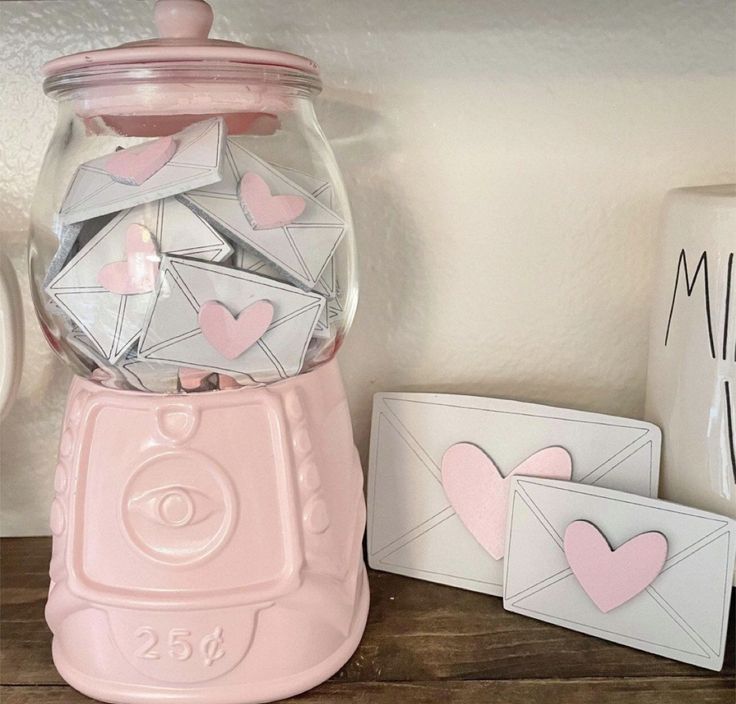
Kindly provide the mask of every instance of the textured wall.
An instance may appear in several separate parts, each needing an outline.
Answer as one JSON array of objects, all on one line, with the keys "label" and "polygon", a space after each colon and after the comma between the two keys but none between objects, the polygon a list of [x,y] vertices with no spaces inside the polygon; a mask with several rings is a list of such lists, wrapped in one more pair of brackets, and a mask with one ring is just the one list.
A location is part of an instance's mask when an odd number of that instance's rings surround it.
[{"label": "textured wall", "polygon": [[[389,389],[471,392],[570,405],[577,408],[637,415],[642,410],[646,355],[649,272],[659,206],[665,191],[675,186],[736,180],[736,4],[724,1],[507,1],[283,0],[279,2],[213,1],[217,15],[213,35],[305,53],[320,62],[326,86],[318,110],[345,174],[353,206],[361,257],[362,303],[350,338],[341,355],[361,450],[365,450],[372,392]],[[39,66],[54,55],[131,40],[152,33],[149,2],[98,0],[0,2],[0,72],[2,76],[0,194],[1,240],[22,269],[28,206],[55,110],[40,91]],[[55,451],[67,375],[47,351],[28,309],[28,350],[20,400],[2,429],[2,531],[6,534],[45,533]]]}]

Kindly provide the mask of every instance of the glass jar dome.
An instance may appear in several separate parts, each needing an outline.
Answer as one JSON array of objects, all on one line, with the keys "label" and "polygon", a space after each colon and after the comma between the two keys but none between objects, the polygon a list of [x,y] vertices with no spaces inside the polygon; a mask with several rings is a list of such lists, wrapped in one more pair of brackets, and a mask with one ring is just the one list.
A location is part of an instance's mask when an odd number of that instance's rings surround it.
[{"label": "glass jar dome", "polygon": [[351,323],[357,301],[353,232],[347,197],[335,159],[316,118],[312,101],[322,87],[315,64],[302,57],[207,38],[212,11],[202,0],[158,0],[155,16],[162,38],[57,59],[46,65],[45,92],[59,102],[56,128],[43,163],[32,210],[29,260],[34,304],[48,342],[76,373],[113,388],[164,393],[202,391],[276,382],[311,370],[333,358]]}]

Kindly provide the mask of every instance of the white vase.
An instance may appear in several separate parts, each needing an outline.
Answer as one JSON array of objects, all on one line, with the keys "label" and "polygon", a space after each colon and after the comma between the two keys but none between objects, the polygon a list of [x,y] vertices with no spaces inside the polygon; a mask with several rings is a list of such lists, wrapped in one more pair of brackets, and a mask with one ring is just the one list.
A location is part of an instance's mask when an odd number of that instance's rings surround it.
[{"label": "white vase", "polygon": [[646,410],[647,419],[659,425],[663,430],[662,477],[659,493],[663,498],[736,518],[736,239],[736,184],[676,189],[669,193],[664,204],[658,267],[651,321]]}]

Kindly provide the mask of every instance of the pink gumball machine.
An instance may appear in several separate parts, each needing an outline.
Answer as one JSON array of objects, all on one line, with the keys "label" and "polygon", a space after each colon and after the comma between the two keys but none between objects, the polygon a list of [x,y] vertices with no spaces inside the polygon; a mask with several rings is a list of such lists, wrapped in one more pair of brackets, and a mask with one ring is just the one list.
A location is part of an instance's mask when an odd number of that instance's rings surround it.
[{"label": "pink gumball machine", "polygon": [[44,91],[59,103],[58,122],[43,165],[34,203],[29,257],[35,307],[48,342],[75,371],[62,430],[50,523],[54,539],[46,617],[53,634],[53,660],[64,679],[85,694],[107,702],[238,703],[271,701],[304,691],[334,674],[357,648],[367,617],[368,591],[361,547],[365,515],[360,464],[353,442],[349,411],[335,356],[352,319],[357,299],[352,228],[346,195],[335,160],[315,117],[312,101],[321,88],[317,67],[310,59],[208,38],[213,12],[203,0],[158,0],[154,14],[161,38],[59,58],[45,65]]}]

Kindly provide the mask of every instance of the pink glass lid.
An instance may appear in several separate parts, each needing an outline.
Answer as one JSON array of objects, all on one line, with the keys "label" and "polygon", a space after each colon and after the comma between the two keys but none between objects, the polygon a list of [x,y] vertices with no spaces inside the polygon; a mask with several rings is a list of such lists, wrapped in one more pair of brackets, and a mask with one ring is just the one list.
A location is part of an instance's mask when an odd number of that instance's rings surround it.
[{"label": "pink glass lid", "polygon": [[213,22],[213,9],[203,0],[156,0],[155,19],[160,38],[123,44],[118,47],[88,51],[57,58],[45,64],[42,69],[44,76],[51,77],[87,68],[119,65],[207,61],[279,67],[318,76],[319,72],[317,65],[310,59],[286,52],[247,46],[241,43],[207,38]]}]

